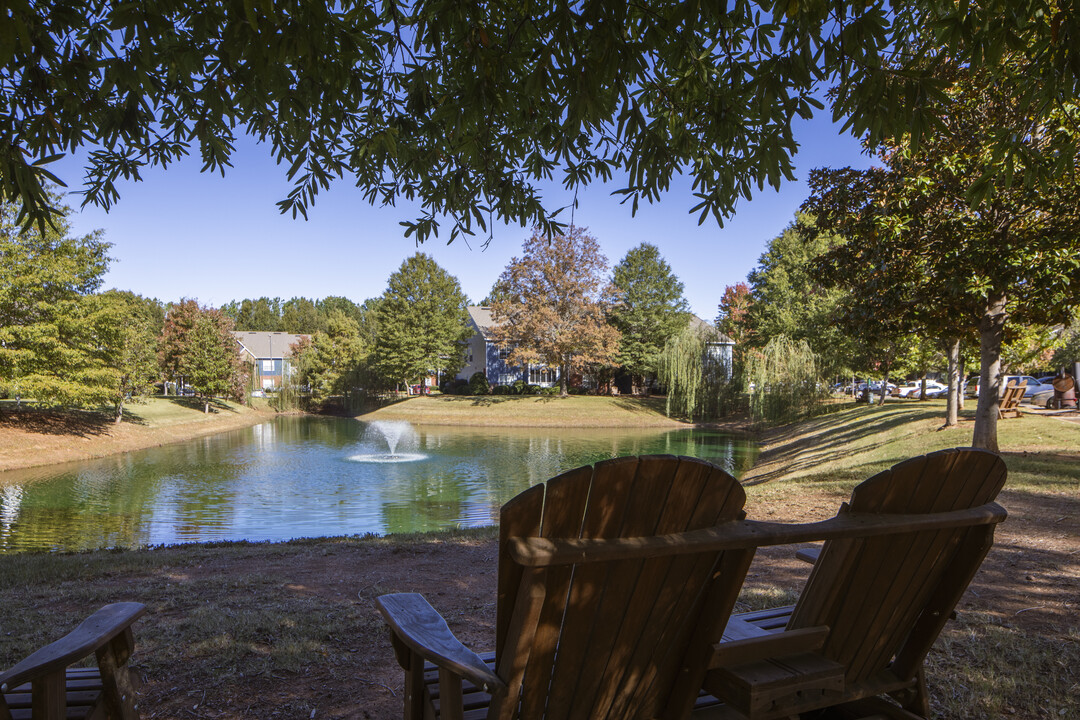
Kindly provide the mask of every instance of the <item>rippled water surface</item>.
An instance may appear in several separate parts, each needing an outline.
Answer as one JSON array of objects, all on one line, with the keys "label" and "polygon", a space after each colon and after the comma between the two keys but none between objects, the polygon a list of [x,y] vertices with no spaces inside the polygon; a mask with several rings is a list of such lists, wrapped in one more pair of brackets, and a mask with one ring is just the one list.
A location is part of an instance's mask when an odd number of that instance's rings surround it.
[{"label": "rippled water surface", "polygon": [[752,462],[754,449],[747,441],[710,430],[461,429],[438,427],[407,428],[396,440],[395,457],[390,456],[385,436],[351,419],[284,417],[263,425],[185,443],[93,461],[0,474],[0,551],[39,549],[81,549],[220,540],[282,540],[301,537],[421,531],[492,524],[501,504],[526,488],[575,467],[615,456],[656,453],[696,456],[720,464],[737,476]]}]

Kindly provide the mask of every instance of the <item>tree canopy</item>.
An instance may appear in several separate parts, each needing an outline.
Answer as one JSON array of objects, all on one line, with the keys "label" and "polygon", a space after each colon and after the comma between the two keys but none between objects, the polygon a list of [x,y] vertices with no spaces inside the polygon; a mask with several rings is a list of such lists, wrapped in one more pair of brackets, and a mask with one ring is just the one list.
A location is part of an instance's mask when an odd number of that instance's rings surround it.
[{"label": "tree canopy", "polygon": [[[1066,322],[1080,294],[1075,281],[1080,264],[1080,197],[1075,160],[1048,158],[1044,150],[1060,137],[1080,142],[1080,108],[1073,104],[1042,120],[1023,97],[1022,62],[1006,56],[1000,64],[1011,73],[1007,77],[946,64],[936,69],[947,86],[941,104],[948,111],[944,127],[917,145],[909,136],[883,148],[881,158],[886,167],[864,171],[845,170],[818,172],[812,179],[814,194],[807,203],[821,224],[845,237],[823,257],[819,270],[837,284],[850,287],[853,307],[864,315],[952,339],[978,327],[981,351],[981,383],[972,445],[997,450],[996,427],[1001,352],[1008,318],[1035,325]],[[1030,151],[1020,160],[995,154],[988,140],[1001,131],[1013,132]],[[1070,175],[1036,188],[1001,180],[1010,176],[1050,176],[1063,162]]]},{"label": "tree canopy", "polygon": [[[569,189],[614,177],[631,205],[657,198],[680,172],[693,178],[693,212],[718,218],[733,212],[738,199],[792,175],[793,120],[812,116],[830,85],[833,114],[871,142],[910,129],[915,140],[932,133],[944,109],[930,101],[942,92],[932,68],[941,53],[994,73],[1006,48],[1023,64],[1019,97],[1037,115],[1048,116],[1080,95],[1080,16],[1058,0],[983,0],[977,3],[755,0],[715,3],[623,2],[619,0],[551,0],[529,3],[346,1],[329,4],[290,0],[208,3],[198,0],[134,4],[117,0],[14,0],[7,4],[0,41],[0,198],[21,201],[27,220],[43,221],[54,207],[43,185],[58,181],[48,165],[64,153],[86,151],[85,200],[107,208],[118,199],[118,181],[197,152],[206,171],[226,171],[240,132],[264,142],[293,186],[279,209],[302,215],[331,181],[348,176],[372,204],[419,198],[422,215],[402,224],[422,242],[448,217],[451,238],[505,221],[559,231],[558,208],[545,207],[538,185],[555,179]],[[1003,131],[988,135],[991,149],[1012,158],[1022,152],[1015,134]],[[1049,156],[1075,158],[1076,145],[1056,138]],[[936,43],[916,42],[925,28],[933,28]]]},{"label": "tree canopy", "polygon": [[86,298],[99,288],[109,261],[107,254],[110,245],[102,240],[99,232],[72,238],[63,215],[58,216],[55,227],[23,228],[16,222],[18,211],[12,202],[2,202],[0,206],[0,387],[13,397],[78,406],[92,405],[104,400],[108,390],[93,345]]}]

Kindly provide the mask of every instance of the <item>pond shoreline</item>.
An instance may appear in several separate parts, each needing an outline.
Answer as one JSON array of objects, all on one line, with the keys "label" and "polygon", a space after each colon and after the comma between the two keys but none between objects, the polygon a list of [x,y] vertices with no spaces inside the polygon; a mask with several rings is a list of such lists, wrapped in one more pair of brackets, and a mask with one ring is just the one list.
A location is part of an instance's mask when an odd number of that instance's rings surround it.
[{"label": "pond shoreline", "polygon": [[[124,421],[118,425],[102,413],[74,410],[0,409],[0,484],[4,472],[89,460],[177,443],[261,424],[286,414],[334,417],[317,413],[278,413],[230,403],[218,403],[209,417],[193,407],[166,419],[142,418],[143,405],[130,406]],[[518,417],[491,410],[490,400],[499,405],[503,398],[454,398],[447,413],[447,401],[441,401],[442,414],[433,414],[415,404],[399,403],[374,412],[350,417],[361,422],[385,419],[403,419],[420,426],[544,428],[549,429],[586,427],[619,429],[709,429],[750,438],[758,437],[746,417],[740,416],[720,422],[690,423],[665,417],[654,410],[658,398],[645,399],[640,408],[626,407],[636,399],[577,396],[589,398],[591,416],[575,412],[564,417],[557,413],[520,413],[521,403],[515,403]],[[491,413],[486,418],[462,404],[464,400],[479,402]],[[153,398],[150,403],[176,403],[177,398]],[[535,398],[544,404],[558,398]],[[534,398],[520,398],[527,403]]]},{"label": "pond shoreline", "polygon": [[[157,419],[144,419],[138,413],[144,406],[133,406],[123,422],[117,424],[101,413],[72,410],[4,409],[0,414],[0,485],[5,472],[100,458],[177,443],[248,427],[271,421],[277,414],[230,403],[217,403],[209,415],[193,409],[188,412],[173,412],[168,417]],[[158,397],[155,402],[169,402]]]}]

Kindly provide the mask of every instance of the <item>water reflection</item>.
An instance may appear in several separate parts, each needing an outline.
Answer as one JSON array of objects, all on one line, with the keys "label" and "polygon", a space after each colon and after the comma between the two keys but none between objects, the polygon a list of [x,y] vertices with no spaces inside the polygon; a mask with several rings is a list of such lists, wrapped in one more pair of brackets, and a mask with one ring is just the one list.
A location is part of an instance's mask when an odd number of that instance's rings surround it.
[{"label": "water reflection", "polygon": [[352,462],[349,458],[373,450],[360,422],[345,419],[284,417],[270,423],[191,442],[94,461],[0,474],[0,552],[33,549],[83,549],[226,539],[281,540],[295,537],[416,531],[491,524],[501,504],[519,492],[571,468],[620,455],[663,453],[699,457],[721,465],[738,476],[753,460],[753,449],[745,441],[710,430],[609,430],[417,428],[417,452],[425,457],[411,463],[379,464]]}]

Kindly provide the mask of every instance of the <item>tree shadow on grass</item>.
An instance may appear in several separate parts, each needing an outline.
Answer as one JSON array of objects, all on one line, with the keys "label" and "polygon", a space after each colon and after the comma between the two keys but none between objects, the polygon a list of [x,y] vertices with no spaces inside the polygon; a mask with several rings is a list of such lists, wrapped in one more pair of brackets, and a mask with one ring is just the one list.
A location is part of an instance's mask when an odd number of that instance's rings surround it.
[{"label": "tree shadow on grass", "polygon": [[49,410],[23,407],[19,409],[4,408],[0,413],[0,427],[6,427],[39,434],[81,437],[85,438],[101,436],[108,433],[108,429],[114,424],[111,418],[101,412],[74,410]]},{"label": "tree shadow on grass", "polygon": [[[757,474],[745,481],[744,485],[758,485],[813,468],[825,462],[866,454],[893,441],[889,431],[912,422],[925,421],[941,415],[939,408],[913,408],[902,406],[867,408],[863,417],[853,423],[849,413],[831,413],[804,423],[802,428],[806,436],[800,441],[783,444],[783,428],[772,431],[773,441],[781,444],[769,453],[767,458],[759,458],[776,468]],[[870,443],[860,442],[876,436],[880,439]]]}]

